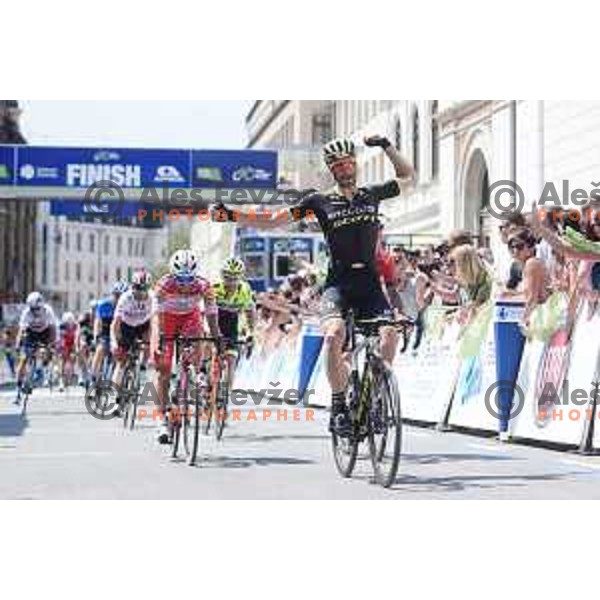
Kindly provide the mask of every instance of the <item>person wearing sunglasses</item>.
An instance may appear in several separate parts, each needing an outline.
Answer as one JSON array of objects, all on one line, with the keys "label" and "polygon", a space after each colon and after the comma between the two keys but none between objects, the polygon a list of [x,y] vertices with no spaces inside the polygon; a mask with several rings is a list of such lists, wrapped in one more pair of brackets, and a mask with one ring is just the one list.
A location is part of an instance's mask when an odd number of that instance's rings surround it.
[{"label": "person wearing sunglasses", "polygon": [[[395,355],[398,339],[397,331],[391,325],[394,315],[382,289],[376,262],[376,251],[381,219],[380,206],[382,202],[400,196],[402,187],[415,181],[415,170],[386,137],[375,135],[364,139],[365,147],[382,150],[395,171],[395,178],[378,185],[360,185],[355,143],[349,139],[335,139],[323,146],[323,159],[336,185],[335,191],[330,193],[317,192],[304,195],[298,204],[290,209],[288,224],[311,220],[318,223],[325,237],[330,258],[329,270],[322,297],[321,323],[325,339],[324,351],[327,376],[332,390],[332,407],[330,428],[343,435],[348,434],[350,422],[346,400],[350,370],[344,349],[346,333],[346,316],[350,308],[358,320],[386,321],[391,324],[381,328],[381,352],[385,361],[391,365]],[[277,229],[286,224],[278,217],[257,220],[248,212],[224,210],[228,220],[236,220],[240,226],[262,229]]]},{"label": "person wearing sunglasses", "polygon": [[514,259],[522,267],[522,281],[510,295],[522,297],[526,304],[526,308],[524,321],[527,322],[527,317],[535,306],[544,303],[549,295],[548,275],[546,267],[543,261],[536,257],[536,251],[537,241],[531,230],[527,228],[522,228],[513,232],[508,242],[508,247]]},{"label": "person wearing sunglasses", "polygon": [[256,310],[254,294],[249,284],[245,279],[246,273],[245,265],[239,258],[232,257],[225,260],[221,269],[222,278],[213,285],[218,311],[218,320],[219,328],[224,340],[224,357],[228,364],[229,386],[231,385],[238,356],[238,349],[237,342],[243,336],[247,345],[247,352],[250,352],[253,345],[254,332],[256,317]]}]

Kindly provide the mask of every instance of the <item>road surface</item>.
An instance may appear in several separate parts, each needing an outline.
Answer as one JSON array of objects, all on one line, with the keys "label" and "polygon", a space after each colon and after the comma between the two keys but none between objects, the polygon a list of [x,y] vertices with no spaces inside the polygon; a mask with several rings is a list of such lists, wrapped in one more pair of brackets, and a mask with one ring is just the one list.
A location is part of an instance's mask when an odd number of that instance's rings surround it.
[{"label": "road surface", "polygon": [[372,483],[370,465],[365,452],[352,479],[342,480],[335,470],[325,423],[328,414],[317,409],[313,415],[302,409],[295,415],[289,410],[287,421],[265,416],[260,408],[255,411],[256,421],[249,419],[249,408],[240,413],[241,420],[228,426],[221,444],[202,437],[201,458],[197,467],[170,460],[168,449],[155,443],[155,424],[148,417],[132,432],[123,430],[120,421],[100,421],[87,414],[81,390],[74,389],[62,394],[36,390],[32,397],[27,417],[23,419],[11,403],[12,393],[0,391],[0,498],[7,499],[418,499],[536,499],[600,498],[600,457],[588,457],[520,445],[503,445],[495,441],[457,433],[441,433],[430,429],[406,427],[402,462],[397,481],[392,489],[386,490]]}]

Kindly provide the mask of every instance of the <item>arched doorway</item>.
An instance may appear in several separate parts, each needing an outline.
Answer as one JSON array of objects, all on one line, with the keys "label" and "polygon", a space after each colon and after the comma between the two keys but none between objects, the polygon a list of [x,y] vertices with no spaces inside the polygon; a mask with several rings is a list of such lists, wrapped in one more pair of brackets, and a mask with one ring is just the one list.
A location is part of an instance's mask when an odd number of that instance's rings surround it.
[{"label": "arched doorway", "polygon": [[464,227],[474,235],[478,236],[483,246],[489,248],[492,224],[492,220],[487,210],[489,203],[489,173],[486,159],[481,149],[476,149],[470,156],[465,178],[463,205],[463,219]]}]

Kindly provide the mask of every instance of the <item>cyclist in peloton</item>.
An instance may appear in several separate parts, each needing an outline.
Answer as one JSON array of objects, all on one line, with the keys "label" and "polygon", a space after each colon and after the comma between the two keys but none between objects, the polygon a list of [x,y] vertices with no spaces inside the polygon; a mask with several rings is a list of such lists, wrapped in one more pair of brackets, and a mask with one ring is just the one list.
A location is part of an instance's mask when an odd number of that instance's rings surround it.
[{"label": "cyclist in peloton", "polygon": [[115,309],[121,295],[127,291],[129,285],[124,281],[117,281],[113,286],[111,296],[101,300],[97,303],[94,324],[94,338],[96,346],[95,353],[92,363],[92,378],[97,381],[99,379],[103,361],[105,355],[110,355],[110,332],[111,326],[114,316]]},{"label": "cyclist in peloton", "polygon": [[[27,306],[21,314],[16,342],[17,347],[21,352],[17,369],[17,388],[22,388],[25,375],[25,369],[27,360],[31,355],[36,345],[42,345],[50,348],[55,343],[57,335],[57,322],[55,314],[49,304],[45,303],[44,298],[40,292],[34,291],[29,294],[26,301]],[[45,360],[47,365],[51,357],[47,356]]]},{"label": "cyclist in peloton", "polygon": [[[349,139],[338,139],[326,144],[323,150],[324,160],[337,184],[337,190],[332,193],[312,193],[303,197],[299,204],[291,209],[289,222],[309,218],[316,218],[323,232],[329,248],[330,263],[321,303],[322,328],[325,338],[326,371],[332,390],[332,406],[330,427],[343,435],[349,432],[350,422],[346,402],[346,392],[350,368],[343,355],[346,334],[345,317],[348,309],[352,309],[358,321],[392,321],[392,311],[382,289],[376,263],[377,240],[380,226],[379,202],[400,196],[402,186],[414,180],[414,170],[386,137],[374,136],[364,139],[366,147],[381,147],[393,166],[397,178],[379,185],[358,186],[355,144]],[[225,209],[228,220],[238,221],[240,225],[263,229],[275,229],[282,226],[282,220],[279,216],[256,218],[256,214]],[[394,327],[381,327],[382,356],[389,365],[393,361],[398,338]]]},{"label": "cyclist in peloton", "polygon": [[[192,338],[201,337],[203,333],[203,315],[205,314],[211,336],[219,343],[220,337],[214,291],[209,281],[199,275],[199,261],[193,250],[183,249],[174,253],[169,262],[170,273],[162,277],[155,286],[152,311],[152,331],[151,340],[153,360],[156,371],[156,384],[161,414],[165,414],[167,395],[170,379],[174,348],[174,337],[178,335]],[[157,441],[161,444],[169,444],[171,437],[171,431],[167,418],[162,418],[159,428]],[[195,341],[195,364],[201,363],[201,344]],[[160,335],[164,336],[164,345],[159,347]]]},{"label": "cyclist in peloton", "polygon": [[228,383],[231,388],[238,353],[236,345],[245,328],[246,343],[252,344],[255,321],[255,304],[253,291],[245,278],[245,264],[237,258],[233,257],[226,260],[221,268],[222,280],[214,283],[214,288],[218,310],[219,329],[224,339],[224,350],[228,368],[229,379]]},{"label": "cyclist in peloton", "polygon": [[94,347],[94,335],[93,331],[94,323],[93,316],[96,306],[95,301],[89,311],[86,311],[79,317],[78,328],[76,339],[76,346],[80,380],[79,385],[89,385],[90,361],[90,356]]},{"label": "cyclist in peloton", "polygon": [[121,295],[116,306],[111,327],[111,347],[116,364],[112,380],[116,386],[121,386],[127,355],[134,343],[138,340],[146,344],[141,368],[145,370],[149,351],[148,347],[150,331],[150,322],[152,310],[152,300],[149,292],[151,285],[151,276],[144,268],[133,272],[130,289]]},{"label": "cyclist in peloton", "polygon": [[62,392],[65,388],[71,382],[67,381],[67,365],[70,361],[70,375],[72,376],[74,372],[75,362],[75,345],[78,327],[74,314],[70,312],[64,312],[59,328],[59,345],[60,367],[60,380],[59,391]]}]

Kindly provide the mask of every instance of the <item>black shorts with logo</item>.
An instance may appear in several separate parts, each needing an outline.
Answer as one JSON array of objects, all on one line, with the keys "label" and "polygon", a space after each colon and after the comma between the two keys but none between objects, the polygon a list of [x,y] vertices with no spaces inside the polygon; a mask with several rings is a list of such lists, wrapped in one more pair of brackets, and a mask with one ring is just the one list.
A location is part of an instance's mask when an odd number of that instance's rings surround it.
[{"label": "black shorts with logo", "polygon": [[119,347],[127,352],[133,345],[136,340],[145,341],[148,337],[150,326],[150,321],[147,322],[138,326],[130,326],[122,322],[120,323],[121,331],[121,338],[119,343]]},{"label": "black shorts with logo", "polygon": [[331,318],[345,318],[349,310],[353,310],[356,321],[385,320],[393,321],[393,312],[382,290],[379,276],[376,271],[368,269],[361,269],[354,271],[350,271],[336,277],[329,276],[327,280],[321,301],[321,320],[324,321]]}]

